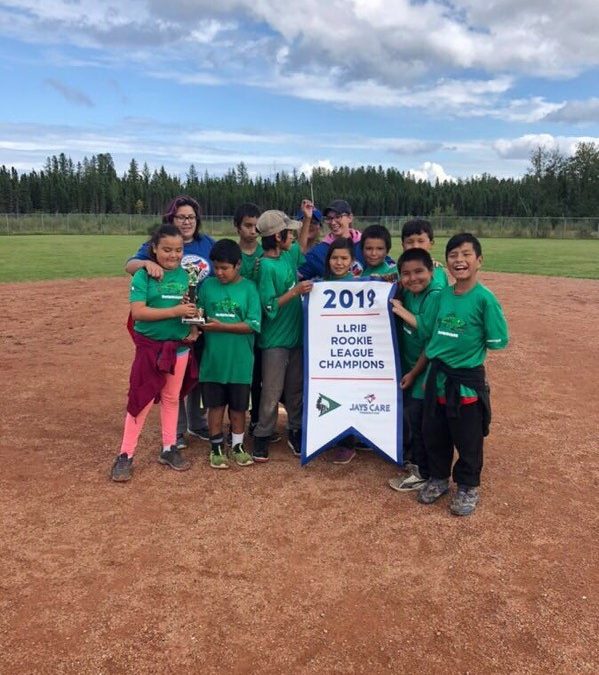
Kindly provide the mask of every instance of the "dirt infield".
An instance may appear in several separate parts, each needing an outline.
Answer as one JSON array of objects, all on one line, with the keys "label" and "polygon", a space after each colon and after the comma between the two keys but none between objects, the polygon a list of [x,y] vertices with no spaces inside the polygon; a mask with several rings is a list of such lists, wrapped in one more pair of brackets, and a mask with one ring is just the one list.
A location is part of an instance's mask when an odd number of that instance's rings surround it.
[{"label": "dirt infield", "polygon": [[190,472],[176,473],[156,463],[160,432],[154,410],[142,435],[131,484],[115,484],[108,480],[109,467],[119,447],[132,345],[124,328],[128,279],[2,284],[2,365],[3,380],[0,557],[4,571],[0,583],[0,673],[598,673],[598,476],[599,282],[488,273],[482,278],[503,301],[513,339],[509,350],[489,356],[495,418],[487,444],[481,504],[474,517],[459,519],[448,514],[446,497],[428,508],[386,486],[395,469],[376,455],[363,452],[350,466],[334,466],[322,456],[302,470],[282,442],[273,449],[271,463],[217,473],[207,464],[207,444],[195,441],[187,454],[195,462]]}]

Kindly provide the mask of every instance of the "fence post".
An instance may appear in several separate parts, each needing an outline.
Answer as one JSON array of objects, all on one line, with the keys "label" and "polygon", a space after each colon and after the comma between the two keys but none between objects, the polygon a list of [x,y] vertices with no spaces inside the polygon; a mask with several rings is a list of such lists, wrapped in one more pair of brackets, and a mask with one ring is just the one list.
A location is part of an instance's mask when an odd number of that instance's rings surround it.
[{"label": "fence post", "polygon": [[43,233],[44,231],[44,215],[42,212],[41,217],[41,229]]},{"label": "fence post", "polygon": [[[8,214],[9,213],[5,213],[6,225],[7,234],[10,234],[10,228]],[[599,224],[598,226],[598,232],[599,230]]]}]

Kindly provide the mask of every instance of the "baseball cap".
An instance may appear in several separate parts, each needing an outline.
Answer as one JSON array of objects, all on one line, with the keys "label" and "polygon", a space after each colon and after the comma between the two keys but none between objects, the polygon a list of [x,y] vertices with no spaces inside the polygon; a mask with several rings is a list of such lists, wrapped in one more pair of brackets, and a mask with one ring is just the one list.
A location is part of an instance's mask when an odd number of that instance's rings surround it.
[{"label": "baseball cap", "polygon": [[339,214],[344,213],[351,214],[352,212],[351,207],[347,201],[341,199],[337,199],[332,201],[328,207],[324,211],[325,216],[329,213],[327,212],[333,211]]},{"label": "baseball cap", "polygon": [[[322,222],[322,215],[321,211],[315,208],[314,207],[313,212],[312,219],[318,221],[320,225]],[[296,212],[295,217],[296,220],[301,221],[303,220],[303,213],[301,209]]]},{"label": "baseball cap", "polygon": [[297,230],[301,228],[301,223],[295,220],[290,219],[284,212],[277,210],[267,210],[258,218],[256,227],[261,236],[271,236],[286,229],[293,230]]}]

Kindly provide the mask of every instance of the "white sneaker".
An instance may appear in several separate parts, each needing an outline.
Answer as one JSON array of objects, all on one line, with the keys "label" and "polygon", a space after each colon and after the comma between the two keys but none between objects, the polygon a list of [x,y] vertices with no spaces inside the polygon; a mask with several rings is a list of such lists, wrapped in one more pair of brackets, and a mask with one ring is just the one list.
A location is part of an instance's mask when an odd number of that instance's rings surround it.
[{"label": "white sneaker", "polygon": [[395,490],[401,492],[417,490],[421,489],[426,482],[426,479],[421,478],[417,471],[404,478],[400,477],[396,477],[389,480],[390,487]]}]

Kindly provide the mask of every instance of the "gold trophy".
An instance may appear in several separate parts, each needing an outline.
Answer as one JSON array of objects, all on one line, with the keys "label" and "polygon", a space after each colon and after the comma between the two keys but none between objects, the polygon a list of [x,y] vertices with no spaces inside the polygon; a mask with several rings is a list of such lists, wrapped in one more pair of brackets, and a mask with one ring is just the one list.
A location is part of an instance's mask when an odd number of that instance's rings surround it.
[{"label": "gold trophy", "polygon": [[[184,266],[184,268],[188,275],[188,297],[190,303],[196,303],[197,293],[197,288],[200,272],[197,266],[192,263]],[[196,317],[182,317],[182,323],[186,324],[201,325],[205,324],[204,311],[202,308],[198,308]]]}]

